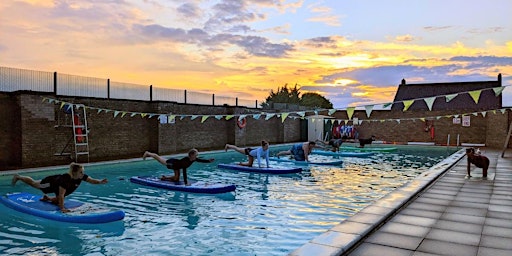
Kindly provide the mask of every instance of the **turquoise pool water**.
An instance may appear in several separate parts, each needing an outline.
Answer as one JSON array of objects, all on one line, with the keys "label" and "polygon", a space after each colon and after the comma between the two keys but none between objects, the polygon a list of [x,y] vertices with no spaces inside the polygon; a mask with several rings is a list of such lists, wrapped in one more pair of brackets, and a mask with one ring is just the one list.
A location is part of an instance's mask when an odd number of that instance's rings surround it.
[{"label": "turquoise pool water", "polygon": [[[210,164],[195,163],[189,170],[189,178],[236,184],[236,192],[216,195],[196,194],[170,191],[131,183],[129,177],[137,175],[161,175],[169,172],[166,168],[151,160],[86,166],[86,173],[95,178],[108,178],[110,183],[103,185],[82,184],[70,198],[122,209],[127,213],[123,221],[100,225],[60,223],[16,212],[0,203],[0,251],[6,255],[227,255],[285,255],[292,251],[423,172],[456,151],[439,147],[399,146],[396,152],[380,154],[367,158],[345,158],[343,166],[313,166],[299,174],[289,175],[272,175],[248,173],[216,169],[217,164],[246,160],[241,154],[220,152],[202,153],[201,157],[214,157],[216,161]],[[41,193],[20,182],[14,188],[10,184],[11,175],[2,175],[0,179],[0,194],[15,192]],[[61,168],[28,174],[36,178],[67,171]],[[284,149],[272,147],[273,152]]]}]

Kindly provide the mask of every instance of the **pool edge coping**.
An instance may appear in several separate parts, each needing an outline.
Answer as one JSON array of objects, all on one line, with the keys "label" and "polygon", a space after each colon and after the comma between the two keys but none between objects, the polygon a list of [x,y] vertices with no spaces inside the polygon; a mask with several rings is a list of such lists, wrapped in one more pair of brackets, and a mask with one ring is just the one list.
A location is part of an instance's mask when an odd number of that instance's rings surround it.
[{"label": "pool edge coping", "polygon": [[388,194],[331,228],[327,231],[315,237],[305,244],[288,254],[288,256],[331,255],[341,255],[349,251],[362,241],[366,237],[383,224],[419,194],[435,182],[439,178],[461,160],[465,155],[465,149],[460,149],[439,163],[433,166],[419,176]]}]

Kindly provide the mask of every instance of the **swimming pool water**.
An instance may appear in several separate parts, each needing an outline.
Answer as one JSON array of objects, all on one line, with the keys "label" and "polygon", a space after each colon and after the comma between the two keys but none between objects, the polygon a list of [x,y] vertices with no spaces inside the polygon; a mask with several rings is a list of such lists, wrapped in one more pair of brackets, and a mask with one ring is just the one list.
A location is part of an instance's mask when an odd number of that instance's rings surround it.
[{"label": "swimming pool water", "polygon": [[[169,170],[152,160],[94,165],[86,165],[86,173],[95,178],[107,178],[110,183],[103,185],[82,184],[69,198],[125,210],[126,216],[123,221],[99,225],[63,223],[39,218],[17,212],[0,204],[0,250],[6,255],[231,255],[285,255],[297,248],[428,169],[455,151],[447,148],[398,146],[400,150],[390,153],[377,154],[368,158],[344,158],[343,166],[312,166],[299,174],[283,175],[259,174],[217,169],[217,163],[229,163],[246,160],[243,155],[232,152],[201,153],[201,157],[207,158],[214,157],[216,161],[208,164],[194,163],[188,171],[189,179],[237,184],[236,192],[214,195],[177,192],[134,184],[129,181],[130,176],[168,174]],[[29,192],[39,194],[39,191],[19,182],[14,188],[10,184],[11,175],[0,176],[0,194],[15,192]],[[27,174],[35,178],[42,178],[50,174],[63,173],[68,169],[59,169]],[[271,147],[272,154],[284,148]]]}]

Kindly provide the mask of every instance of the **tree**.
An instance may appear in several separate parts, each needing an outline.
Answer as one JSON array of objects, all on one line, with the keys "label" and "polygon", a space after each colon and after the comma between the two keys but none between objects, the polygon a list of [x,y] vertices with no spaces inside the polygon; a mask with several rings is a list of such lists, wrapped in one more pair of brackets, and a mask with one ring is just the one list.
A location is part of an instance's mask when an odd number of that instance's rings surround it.
[{"label": "tree", "polygon": [[327,99],[323,96],[317,93],[311,92],[309,92],[302,95],[300,105],[308,107],[315,108],[331,109],[333,108],[333,104]]},{"label": "tree", "polygon": [[308,107],[315,108],[325,108],[329,109],[333,107],[332,103],[327,99],[321,95],[317,93],[310,92],[306,93],[301,96],[300,87],[299,89],[297,84],[291,89],[288,88],[288,84],[286,84],[282,87],[278,87],[277,92],[274,92],[274,90],[271,90],[270,94],[261,105],[263,107],[267,107],[271,105],[271,103],[280,103],[295,104]]}]

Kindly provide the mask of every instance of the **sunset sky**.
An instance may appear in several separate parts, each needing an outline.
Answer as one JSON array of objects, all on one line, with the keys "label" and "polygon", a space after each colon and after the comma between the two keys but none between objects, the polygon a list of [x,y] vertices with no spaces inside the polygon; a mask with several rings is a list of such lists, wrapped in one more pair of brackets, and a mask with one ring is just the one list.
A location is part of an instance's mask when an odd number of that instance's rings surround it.
[{"label": "sunset sky", "polygon": [[[267,97],[270,91],[287,84],[292,88],[296,83],[303,92],[317,92],[331,101],[335,108],[383,103],[391,101],[402,78],[411,83],[480,81],[496,80],[499,73],[503,75],[503,86],[512,84],[512,0],[386,0],[333,0],[327,1],[287,0],[189,0],[0,0],[0,66],[53,72],[110,79],[114,81],[190,90],[261,101]],[[512,106],[512,85],[503,92],[503,106]]]}]

